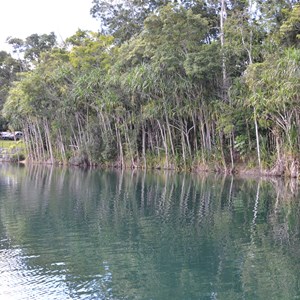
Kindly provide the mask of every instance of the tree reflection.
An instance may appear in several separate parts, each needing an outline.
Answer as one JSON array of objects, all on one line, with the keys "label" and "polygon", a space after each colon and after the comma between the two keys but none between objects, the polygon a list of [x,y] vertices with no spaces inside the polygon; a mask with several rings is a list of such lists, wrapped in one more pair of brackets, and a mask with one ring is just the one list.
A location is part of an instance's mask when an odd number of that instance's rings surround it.
[{"label": "tree reflection", "polygon": [[43,269],[45,273],[58,272],[60,266],[65,273],[65,284],[73,298],[84,298],[93,293],[100,299],[261,299],[291,299],[299,294],[298,284],[299,278],[298,272],[300,251],[299,242],[299,217],[300,213],[298,183],[294,181],[283,181],[279,179],[250,178],[246,179],[213,175],[193,175],[168,172],[129,172],[114,170],[108,171],[32,166],[20,169],[10,165],[0,166],[0,192],[1,236],[10,240],[10,245],[1,244],[2,249],[17,245],[31,258],[26,260],[27,268]]}]

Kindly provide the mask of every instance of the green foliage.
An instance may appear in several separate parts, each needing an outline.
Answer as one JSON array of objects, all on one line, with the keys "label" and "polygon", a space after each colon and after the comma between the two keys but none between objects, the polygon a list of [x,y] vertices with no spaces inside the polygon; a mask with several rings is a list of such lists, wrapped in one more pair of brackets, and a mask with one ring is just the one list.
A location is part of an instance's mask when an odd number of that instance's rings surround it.
[{"label": "green foliage", "polygon": [[221,70],[220,61],[221,59],[219,46],[216,42],[211,44],[205,44],[200,47],[197,52],[188,53],[186,59],[184,63],[184,67],[187,75],[195,78],[201,81],[212,81],[216,78],[216,74],[220,74]]},{"label": "green foliage", "polygon": [[244,135],[240,135],[235,137],[234,147],[242,157],[243,156],[248,153],[249,148],[249,144],[248,137]]},{"label": "green foliage", "polygon": [[288,46],[294,46],[299,47],[300,43],[300,5],[298,4],[290,11],[288,12],[288,16],[286,21],[281,25],[279,32],[282,43]]},{"label": "green foliage", "polygon": [[[6,101],[8,96],[9,90],[12,86],[14,81],[17,80],[17,73],[21,72],[22,70],[22,63],[14,58],[8,53],[4,51],[0,51],[0,110],[2,109],[4,104]],[[7,122],[0,114],[0,131],[5,129]]]},{"label": "green foliage", "polygon": [[16,148],[25,149],[25,145],[23,140],[16,141],[6,140],[1,140],[0,138],[0,148],[12,148],[10,149]]},{"label": "green foliage", "polygon": [[111,45],[113,41],[113,37],[100,35],[97,33],[85,31],[78,30],[74,35],[69,38],[65,41],[73,46],[70,52],[70,61],[74,68],[77,68],[89,70],[92,68],[102,68],[105,70],[109,69],[110,65],[111,56],[108,50]]},{"label": "green foliage", "polygon": [[29,60],[29,62],[40,62],[40,60],[42,53],[47,52],[54,48],[57,44],[56,37],[53,31],[49,34],[45,34],[39,35],[35,33],[29,36],[24,40],[19,38],[15,38],[9,37],[7,41],[13,48],[15,53],[23,53],[25,60]]},{"label": "green foliage", "polygon": [[169,1],[161,0],[154,0],[148,1],[142,0],[129,0],[123,1],[119,3],[115,3],[110,0],[93,0],[93,5],[91,9],[91,13],[93,17],[99,20],[100,24],[101,32],[107,34],[115,36],[117,41],[121,43],[128,40],[135,35],[141,32],[143,28],[143,23],[150,13],[156,10],[160,7],[166,4]]},{"label": "green foliage", "polygon": [[[102,22],[102,34],[80,30],[66,40],[64,47],[57,47],[55,35],[32,35],[25,39],[9,38],[8,41],[23,60],[17,61],[6,53],[0,53],[0,100],[5,102],[2,113],[12,128],[22,128],[30,133],[26,142],[36,160],[83,161],[89,163],[117,161],[123,168],[126,163],[134,167],[142,165],[187,169],[201,158],[203,163],[213,161],[224,168],[226,163],[234,164],[239,158],[252,160],[260,142],[263,160],[288,151],[293,154],[300,150],[299,69],[300,62],[298,29],[299,5],[290,8],[286,1],[274,2],[268,12],[265,1],[257,3],[256,10],[246,1],[227,1],[221,42],[218,6],[215,2],[194,2],[170,3],[162,1],[140,2],[129,0],[119,4],[94,0],[92,14]],[[27,71],[17,76],[19,71]]]}]

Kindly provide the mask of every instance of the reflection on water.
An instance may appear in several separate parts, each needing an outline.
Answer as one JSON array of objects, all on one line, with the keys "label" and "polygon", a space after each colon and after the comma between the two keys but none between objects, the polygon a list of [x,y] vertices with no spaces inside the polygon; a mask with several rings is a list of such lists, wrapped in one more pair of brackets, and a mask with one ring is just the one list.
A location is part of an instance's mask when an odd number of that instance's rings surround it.
[{"label": "reflection on water", "polygon": [[298,181],[284,181],[277,179],[246,179],[229,177],[180,174],[108,171],[43,167],[39,166],[21,167],[0,164],[0,298],[11,299],[292,299],[300,297],[299,284],[299,271],[300,245],[299,240],[299,206]]}]

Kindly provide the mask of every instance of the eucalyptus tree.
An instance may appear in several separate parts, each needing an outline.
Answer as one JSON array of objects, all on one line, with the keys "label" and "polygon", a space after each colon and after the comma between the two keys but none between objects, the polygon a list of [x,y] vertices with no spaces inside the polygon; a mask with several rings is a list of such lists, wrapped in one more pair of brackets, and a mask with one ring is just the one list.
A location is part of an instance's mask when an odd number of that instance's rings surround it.
[{"label": "eucalyptus tree", "polygon": [[8,36],[7,41],[13,48],[13,52],[18,54],[19,58],[21,59],[23,58],[30,63],[38,62],[39,64],[41,57],[42,53],[50,51],[57,46],[57,39],[55,34],[56,33],[52,32],[48,34],[32,34],[23,40],[19,38],[9,37]]},{"label": "eucalyptus tree", "polygon": [[144,1],[146,0],[139,1],[135,0],[117,1],[117,2],[109,0],[93,0],[93,5],[90,11],[93,17],[99,20],[100,24],[100,29],[101,33],[105,34],[114,35],[117,41],[121,43],[128,40],[136,34],[140,33],[143,29],[144,21],[149,15],[160,7],[165,5],[171,1],[165,0],[158,0]]}]

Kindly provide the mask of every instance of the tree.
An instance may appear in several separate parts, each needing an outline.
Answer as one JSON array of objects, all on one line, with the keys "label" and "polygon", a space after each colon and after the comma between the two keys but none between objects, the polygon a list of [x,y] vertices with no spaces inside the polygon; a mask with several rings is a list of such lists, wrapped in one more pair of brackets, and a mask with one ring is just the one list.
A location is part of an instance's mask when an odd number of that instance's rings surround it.
[{"label": "tree", "polygon": [[129,0],[117,2],[106,0],[93,0],[93,6],[91,9],[91,15],[100,21],[101,32],[105,34],[113,35],[116,39],[117,42],[121,43],[128,40],[135,35],[139,34],[143,28],[145,19],[160,8],[172,2],[168,0],[153,0],[149,1]]},{"label": "tree", "polygon": [[[19,61],[15,59],[8,53],[4,51],[0,51],[0,110],[2,109],[5,102],[6,102],[10,87],[11,89],[13,82],[13,81],[17,80],[17,74],[22,71],[22,66]],[[0,130],[3,130],[7,123],[7,122],[0,113]]]},{"label": "tree", "polygon": [[36,62],[40,62],[41,57],[42,53],[49,51],[54,48],[57,44],[56,36],[53,31],[49,34],[44,34],[40,35],[36,34],[33,34],[27,37],[23,40],[18,38],[9,37],[7,40],[8,43],[13,46],[13,51],[24,56],[24,59],[32,63]]},{"label": "tree", "polygon": [[17,73],[19,73],[22,69],[22,68],[18,60],[14,59],[10,54],[4,51],[0,51],[0,106],[1,108],[6,99],[7,93],[13,81],[16,80]]},{"label": "tree", "polygon": [[99,68],[105,70],[111,67],[111,54],[107,51],[112,44],[115,39],[111,36],[105,36],[98,33],[91,32],[87,31],[78,30],[75,34],[67,39],[66,43],[71,45],[73,47],[70,51],[70,61],[72,65],[76,68],[89,70],[93,68]]},{"label": "tree", "polygon": [[287,13],[287,18],[283,23],[280,28],[279,32],[280,38],[282,44],[288,47],[298,47],[299,49],[300,43],[300,4],[298,4],[291,10]]}]

